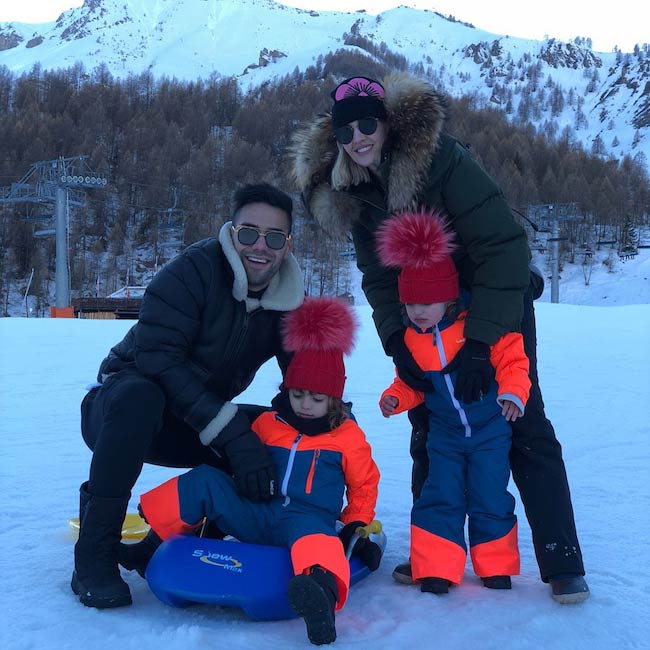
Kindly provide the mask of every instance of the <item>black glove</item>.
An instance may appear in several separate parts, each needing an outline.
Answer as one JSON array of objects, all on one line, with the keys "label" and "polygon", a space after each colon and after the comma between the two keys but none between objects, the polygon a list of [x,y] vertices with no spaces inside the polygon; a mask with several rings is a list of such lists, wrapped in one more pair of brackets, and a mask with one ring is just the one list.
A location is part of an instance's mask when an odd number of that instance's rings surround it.
[{"label": "black glove", "polygon": [[277,488],[277,478],[275,465],[267,449],[255,432],[250,429],[250,422],[244,414],[238,411],[233,418],[212,442],[210,445],[218,455],[225,454],[230,463],[235,484],[239,492],[252,501],[269,501],[275,496]]},{"label": "black glove", "polygon": [[410,387],[415,390],[423,392],[430,392],[434,389],[432,383],[426,379],[423,372],[414,359],[410,351],[404,341],[404,329],[392,334],[387,341],[387,349],[397,370],[398,376]]},{"label": "black glove", "polygon": [[467,403],[479,400],[481,396],[489,391],[490,385],[495,376],[495,372],[490,360],[490,347],[485,343],[472,339],[466,339],[465,343],[458,352],[454,359],[442,369],[442,373],[447,374],[457,370],[454,395],[457,399]]},{"label": "black glove", "polygon": [[[382,553],[380,546],[368,538],[358,538],[355,544],[351,555],[359,558],[362,563],[372,571],[376,570],[380,564]],[[357,529],[366,525],[363,521],[356,521],[346,524],[339,533],[344,549],[347,552],[348,547],[353,536]]]}]

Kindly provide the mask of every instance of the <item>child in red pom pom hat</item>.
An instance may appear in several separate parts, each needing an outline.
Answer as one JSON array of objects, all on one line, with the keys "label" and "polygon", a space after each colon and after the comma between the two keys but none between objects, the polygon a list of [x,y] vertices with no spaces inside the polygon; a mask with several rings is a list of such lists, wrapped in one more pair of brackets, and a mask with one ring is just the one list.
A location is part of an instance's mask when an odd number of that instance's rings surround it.
[{"label": "child in red pom pom hat", "polygon": [[422,592],[447,593],[450,584],[461,584],[466,560],[464,529],[465,515],[469,517],[470,552],[474,569],[487,588],[510,589],[510,576],[519,574],[519,558],[514,500],[507,490],[510,472],[511,422],[522,416],[530,389],[529,366],[520,333],[508,333],[489,349],[489,356],[496,373],[478,401],[456,395],[453,359],[465,342],[463,332],[466,310],[452,256],[453,242],[441,215],[422,211],[400,213],[382,224],[377,236],[378,254],[383,265],[400,269],[398,280],[399,299],[404,304],[407,320],[404,343],[430,383],[431,389],[421,393],[411,388],[397,376],[391,386],[381,395],[380,408],[385,417],[409,410],[424,402],[429,414],[429,432],[427,443],[429,474],[411,513],[411,569],[413,579],[420,581]]},{"label": "child in red pom pom hat", "polygon": [[[369,524],[374,518],[378,489],[379,473],[363,431],[349,415],[349,410],[342,399],[345,380],[343,356],[352,350],[357,322],[352,309],[341,300],[332,298],[306,298],[301,307],[286,314],[283,325],[284,348],[294,353],[286,372],[281,390],[272,403],[273,409],[260,414],[250,426],[272,455],[280,483],[270,503],[251,502],[239,493],[232,478],[216,468],[202,465],[142,495],[139,507],[159,540],[198,528],[205,518],[216,523],[221,531],[244,542],[285,546],[290,549],[295,576],[288,585],[289,604],[305,620],[310,641],[319,645],[333,642],[336,638],[335,611],[343,606],[349,591],[350,570],[345,550],[354,536],[356,542],[351,552],[373,571],[378,568],[383,549],[370,538],[357,538],[357,529]],[[156,547],[149,542],[153,548],[140,566],[130,565],[142,572]],[[348,504],[343,508],[344,495]]]}]

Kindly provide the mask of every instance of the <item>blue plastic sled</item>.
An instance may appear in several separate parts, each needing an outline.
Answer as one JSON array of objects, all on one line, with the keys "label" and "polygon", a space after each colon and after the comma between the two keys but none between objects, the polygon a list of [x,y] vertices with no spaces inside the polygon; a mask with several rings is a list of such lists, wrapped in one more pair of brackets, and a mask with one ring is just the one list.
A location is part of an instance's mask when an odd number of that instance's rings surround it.
[{"label": "blue plastic sled", "polygon": [[[287,593],[288,583],[293,574],[289,551],[285,548],[197,537],[192,535],[183,535],[169,538],[156,550],[146,570],[146,578],[152,591],[163,603],[176,607],[184,607],[197,603],[239,607],[253,620],[279,620],[297,617],[288,602]],[[371,572],[354,556],[350,561],[351,586],[365,577]],[[382,534],[372,539],[385,548],[385,538]]]}]

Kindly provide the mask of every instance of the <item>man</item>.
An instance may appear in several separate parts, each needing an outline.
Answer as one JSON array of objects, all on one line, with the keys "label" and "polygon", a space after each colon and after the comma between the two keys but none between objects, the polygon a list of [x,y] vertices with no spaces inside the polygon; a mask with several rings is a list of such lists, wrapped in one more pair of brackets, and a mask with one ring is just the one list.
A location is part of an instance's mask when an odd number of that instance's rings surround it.
[{"label": "man", "polygon": [[145,462],[172,467],[193,467],[205,462],[233,474],[238,489],[251,500],[269,500],[277,488],[274,466],[262,443],[250,428],[249,418],[230,400],[244,391],[261,365],[275,355],[283,371],[287,363],[281,344],[280,325],[282,314],[301,305],[304,295],[302,276],[292,252],[292,198],[269,184],[248,185],[235,192],[232,222],[224,224],[217,238],[206,239],[187,248],[156,275],[145,293],[138,321],[101,364],[97,384],[82,402],[82,436],[93,452],[88,481],[80,487],[80,536],[75,548],[75,568],[70,586],[85,605],[102,609],[132,604],[129,587],[119,575],[118,556],[121,528],[131,492]]}]

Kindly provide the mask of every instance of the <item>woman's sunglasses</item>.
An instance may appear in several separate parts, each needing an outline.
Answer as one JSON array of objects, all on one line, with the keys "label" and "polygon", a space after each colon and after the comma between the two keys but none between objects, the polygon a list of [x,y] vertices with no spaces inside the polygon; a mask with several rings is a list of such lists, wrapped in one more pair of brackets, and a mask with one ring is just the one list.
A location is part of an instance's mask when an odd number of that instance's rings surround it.
[{"label": "woman's sunglasses", "polygon": [[282,250],[286,244],[287,240],[291,238],[291,235],[287,235],[280,231],[268,231],[264,232],[252,226],[239,225],[241,226],[231,226],[232,231],[236,233],[238,241],[241,245],[248,246],[255,244],[261,235],[264,237],[267,248],[274,250]]},{"label": "woman's sunglasses", "polygon": [[[354,133],[354,127],[349,124],[334,129],[334,135],[338,142],[342,144],[348,144],[353,141]],[[358,130],[365,135],[373,135],[377,129],[378,123],[378,119],[373,117],[366,117],[358,120]]]}]

